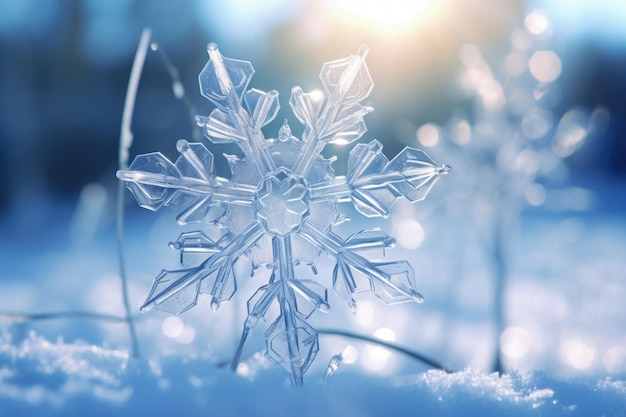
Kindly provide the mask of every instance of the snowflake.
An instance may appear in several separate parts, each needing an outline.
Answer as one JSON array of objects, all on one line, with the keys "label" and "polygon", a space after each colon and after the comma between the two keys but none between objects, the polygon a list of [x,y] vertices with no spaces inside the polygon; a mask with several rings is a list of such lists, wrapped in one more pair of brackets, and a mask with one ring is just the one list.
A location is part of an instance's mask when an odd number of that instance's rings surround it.
[{"label": "snowflake", "polygon": [[373,83],[364,60],[368,49],[363,45],[356,55],[324,64],[320,76],[325,92],[304,93],[300,87],[293,87],[289,104],[304,128],[302,140],[294,138],[286,121],[275,139],[265,139],[261,129],[276,117],[279,108],[277,92],[246,88],[254,72],[250,62],[222,57],[215,44],[208,45],[210,59],[199,76],[201,93],[218,107],[208,116],[197,116],[196,121],[212,143],[236,143],[245,157],[226,156],[233,176],[227,180],[214,174],[213,156],[203,144],[179,140],[176,147],[181,156],[173,163],[159,153],[138,155],[128,169],[119,171],[116,176],[124,181],[140,205],[151,210],[171,205],[180,224],[205,221],[219,228],[221,237],[215,241],[201,231],[183,233],[171,246],[181,251],[182,270],[162,270],[156,278],[141,311],[156,309],[179,314],[195,306],[200,294],[209,296],[214,310],[233,296],[237,289],[234,264],[243,255],[250,260],[253,272],[262,266],[271,269],[271,277],[248,301],[248,313],[234,364],[238,363],[245,340],[260,319],[271,322],[265,334],[268,357],[287,371],[293,384],[299,385],[318,351],[318,334],[306,321],[315,310],[328,312],[328,290],[316,281],[297,277],[294,268],[301,264],[314,266],[314,261],[323,251],[335,259],[332,282],[336,294],[354,310],[356,306],[353,295],[357,290],[356,275],[366,277],[372,292],[386,303],[423,300],[415,287],[414,271],[407,261],[375,262],[363,256],[363,251],[382,250],[394,244],[392,239],[379,230],[364,230],[346,239],[334,233],[331,228],[346,219],[337,210],[338,203],[351,202],[358,211],[368,217],[387,216],[396,199],[403,197],[412,202],[423,200],[439,176],[450,169],[444,165],[438,165],[420,150],[406,148],[390,161],[383,155],[381,142],[355,145],[349,156],[346,176],[335,176],[331,164],[334,159],[325,159],[319,154],[327,144],[349,144],[360,138],[367,129],[362,118],[373,109],[360,104],[370,93]]}]

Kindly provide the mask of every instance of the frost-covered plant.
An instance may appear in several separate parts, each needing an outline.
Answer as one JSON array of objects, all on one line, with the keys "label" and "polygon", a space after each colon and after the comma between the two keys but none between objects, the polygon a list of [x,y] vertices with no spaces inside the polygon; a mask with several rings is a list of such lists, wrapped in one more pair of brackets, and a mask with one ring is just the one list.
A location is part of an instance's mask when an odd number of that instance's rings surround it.
[{"label": "frost-covered plant", "polygon": [[[559,91],[557,81],[561,73],[561,61],[557,54],[545,46],[552,29],[548,17],[539,9],[526,16],[526,28],[513,31],[511,38],[511,50],[495,65],[491,65],[476,45],[464,45],[459,54],[462,67],[458,82],[470,103],[470,116],[459,110],[443,128],[429,123],[418,129],[417,137],[422,144],[438,148],[449,157],[452,165],[464,174],[452,178],[445,198],[448,203],[447,216],[456,213],[465,217],[469,214],[472,218],[471,224],[485,234],[492,265],[495,291],[496,341],[504,329],[504,291],[508,269],[505,250],[509,225],[526,204],[541,205],[547,196],[543,183],[566,173],[565,159],[580,148],[591,130],[595,119],[602,116],[602,109],[594,113],[584,109],[572,109],[559,116],[554,109],[558,103]],[[496,348],[495,370],[502,371],[499,344]]]},{"label": "frost-covered plant", "polygon": [[405,261],[382,262],[364,257],[362,252],[376,250],[382,255],[394,240],[379,230],[363,230],[345,239],[335,233],[332,228],[346,219],[338,211],[338,203],[351,202],[358,211],[367,217],[388,216],[391,207],[400,196],[412,202],[423,200],[439,176],[450,168],[437,164],[419,149],[406,148],[390,161],[383,155],[381,143],[375,140],[354,146],[349,156],[347,175],[335,176],[331,164],[334,159],[325,159],[319,154],[328,143],[349,144],[359,139],[367,131],[362,117],[373,110],[360,104],[371,92],[373,84],[365,62],[368,47],[362,46],[356,55],[324,64],[320,76],[325,92],[304,93],[300,87],[293,87],[289,102],[291,109],[304,127],[302,139],[296,139],[285,121],[276,139],[266,139],[261,129],[276,117],[279,108],[277,92],[247,89],[254,70],[249,62],[222,57],[215,44],[208,45],[210,59],[199,76],[201,93],[218,107],[208,116],[196,116],[197,123],[211,143],[237,143],[244,157],[227,156],[232,176],[226,179],[215,174],[213,155],[203,144],[179,140],[176,147],[181,156],[173,163],[158,152],[137,156],[128,169],[118,171],[117,176],[124,181],[141,206],[153,210],[169,205],[174,209],[180,224],[205,222],[204,227],[217,229],[220,237],[212,240],[204,230],[183,233],[171,246],[180,251],[183,269],[162,271],[156,278],[142,310],[159,309],[177,315],[195,306],[200,293],[209,296],[214,311],[237,291],[236,261],[243,255],[250,260],[253,272],[264,266],[271,270],[269,282],[259,288],[249,300],[240,343],[232,365],[236,370],[246,338],[261,319],[271,323],[265,334],[268,357],[287,371],[293,384],[300,385],[318,350],[318,334],[306,321],[315,310],[327,312],[329,308],[327,289],[315,280],[299,277],[294,268],[301,264],[310,265],[315,273],[315,261],[322,251],[334,258],[333,287],[338,296],[354,310],[358,276],[364,277],[375,295],[388,304],[423,300],[416,288],[413,268]]}]

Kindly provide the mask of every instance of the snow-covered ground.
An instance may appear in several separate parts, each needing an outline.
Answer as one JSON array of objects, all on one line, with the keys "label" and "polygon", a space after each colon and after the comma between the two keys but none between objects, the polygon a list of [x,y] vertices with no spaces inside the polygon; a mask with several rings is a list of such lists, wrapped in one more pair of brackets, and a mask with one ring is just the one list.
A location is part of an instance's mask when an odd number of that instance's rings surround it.
[{"label": "snow-covered ground", "polygon": [[[545,213],[538,210],[524,214],[511,233],[507,249],[511,272],[507,292],[506,330],[501,336],[508,372],[503,376],[491,373],[494,336],[492,290],[488,263],[477,240],[462,234],[467,225],[423,218],[423,242],[401,238],[401,228],[391,220],[377,224],[397,237],[399,245],[388,253],[389,258],[408,259],[416,270],[419,288],[427,300],[422,304],[385,305],[365,293],[359,299],[355,316],[332,294],[330,314],[311,317],[315,328],[342,329],[387,340],[436,360],[457,371],[447,375],[391,350],[352,339],[321,334],[319,355],[305,377],[304,387],[293,389],[282,372],[259,354],[264,350],[263,333],[259,328],[249,341],[237,375],[226,369],[237,343],[248,298],[263,279],[261,275],[240,283],[237,296],[217,312],[211,312],[207,300],[179,317],[159,312],[136,313],[141,358],[131,359],[128,330],[124,324],[83,318],[34,320],[0,317],[0,415],[84,415],[86,409],[93,415],[533,415],[550,416],[626,416],[626,321],[624,273],[626,269],[626,222],[614,189],[599,195],[599,210],[590,212]],[[57,216],[48,233],[35,243],[25,235],[9,240],[14,227],[6,222],[0,245],[4,254],[0,274],[0,305],[3,312],[36,313],[85,310],[123,316],[123,311],[112,227],[105,223],[90,241],[79,244],[70,236],[72,211],[54,208],[49,216]],[[176,266],[177,256],[166,244],[180,233],[171,213],[160,216],[129,207],[126,225],[131,304],[137,311],[160,267]],[[344,351],[344,363],[327,380],[322,378],[331,357]],[[321,255],[318,278],[328,283],[331,265]]]},{"label": "snow-covered ground", "polygon": [[626,411],[626,382],[610,378],[573,380],[558,379],[541,372],[512,372],[502,376],[470,368],[450,374],[434,370],[397,377],[364,376],[356,370],[347,370],[325,381],[313,377],[302,387],[295,389],[286,384],[284,376],[275,369],[262,366],[254,376],[244,377],[217,367],[207,355],[170,354],[153,359],[130,360],[126,351],[103,348],[83,342],[65,343],[61,341],[51,342],[33,332],[16,344],[5,331],[0,342],[0,383],[1,413],[8,416],[23,415],[79,416],[88,411],[90,415],[227,415],[317,416],[322,415],[359,416],[376,415],[500,416],[505,415],[568,416],[624,416]]}]

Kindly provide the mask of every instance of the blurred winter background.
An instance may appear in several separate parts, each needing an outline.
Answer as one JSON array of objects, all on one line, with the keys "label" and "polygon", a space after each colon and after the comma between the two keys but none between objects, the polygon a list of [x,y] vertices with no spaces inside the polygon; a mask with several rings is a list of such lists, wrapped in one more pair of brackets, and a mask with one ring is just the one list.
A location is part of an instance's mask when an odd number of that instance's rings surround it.
[{"label": "blurred winter background", "polygon": [[[2,334],[0,378],[4,387],[28,387],[42,383],[36,371],[16,378],[9,363],[20,345],[100,346],[124,357],[131,345],[126,324],[84,318],[33,320],[20,314],[83,311],[124,316],[116,253],[114,217],[118,142],[124,97],[132,61],[142,29],[150,25],[154,39],[178,71],[187,94],[187,104],[175,99],[167,69],[158,53],[148,52],[136,102],[131,156],[157,150],[174,158],[176,139],[195,139],[188,106],[207,116],[211,109],[197,89],[197,75],[205,63],[207,42],[216,42],[225,56],[252,61],[256,72],[251,86],[281,93],[282,113],[265,131],[271,138],[286,117],[298,137],[302,130],[286,105],[291,86],[300,85],[306,91],[318,88],[321,63],[354,53],[363,42],[371,47],[367,62],[376,86],[367,103],[376,109],[367,119],[366,140],[377,138],[390,158],[407,145],[422,148],[439,163],[451,164],[454,170],[440,181],[426,200],[413,206],[399,202],[389,220],[372,222],[343,207],[353,221],[340,227],[342,233],[378,225],[398,239],[390,256],[412,262],[425,303],[387,307],[372,297],[362,296],[354,317],[332,294],[330,315],[318,315],[313,322],[319,327],[348,330],[386,340],[434,358],[452,368],[496,369],[499,361],[504,369],[541,370],[551,377],[595,380],[626,377],[626,84],[626,4],[619,0],[578,1],[420,0],[319,0],[213,1],[7,0],[0,2],[0,324]],[[245,315],[245,302],[260,282],[239,281],[240,292],[216,314],[205,302],[177,318],[157,311],[139,315],[138,310],[160,268],[176,266],[178,254],[166,245],[180,234],[172,213],[155,214],[138,208],[128,193],[125,230],[131,306],[136,312],[141,357],[157,359],[174,354],[216,362],[231,359]],[[379,346],[334,336],[322,336],[320,355],[307,377],[318,380],[332,356],[343,351],[346,372],[386,378],[414,374],[427,368]],[[338,155],[335,170],[343,175],[348,148],[328,147],[324,155]],[[249,343],[248,358],[264,348],[261,332]],[[321,256],[318,273],[326,283],[333,265]],[[215,155],[234,150],[213,145]],[[218,157],[217,171],[224,173],[226,162]]]}]

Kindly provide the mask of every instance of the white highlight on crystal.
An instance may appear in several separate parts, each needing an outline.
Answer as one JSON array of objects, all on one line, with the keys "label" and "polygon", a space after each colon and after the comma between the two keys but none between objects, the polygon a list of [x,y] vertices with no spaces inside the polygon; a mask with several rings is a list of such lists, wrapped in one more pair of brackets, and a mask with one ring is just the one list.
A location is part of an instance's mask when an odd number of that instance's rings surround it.
[{"label": "white highlight on crystal", "polygon": [[313,90],[309,93],[308,93],[311,99],[311,101],[316,102],[321,102],[324,98],[324,93],[320,90]]}]

